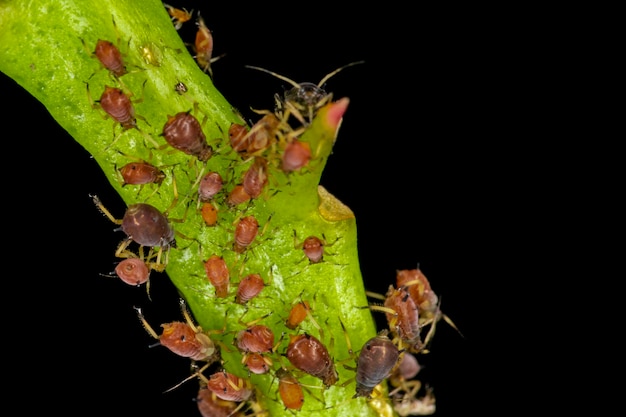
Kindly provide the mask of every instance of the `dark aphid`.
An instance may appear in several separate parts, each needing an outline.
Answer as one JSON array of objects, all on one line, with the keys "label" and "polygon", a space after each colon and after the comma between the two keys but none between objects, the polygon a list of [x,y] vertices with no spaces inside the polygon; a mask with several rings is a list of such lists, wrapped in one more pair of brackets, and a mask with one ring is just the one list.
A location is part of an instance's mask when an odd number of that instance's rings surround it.
[{"label": "dark aphid", "polygon": [[294,139],[286,145],[286,146],[281,157],[281,169],[285,172],[291,172],[299,170],[308,164],[311,158],[311,152],[310,145],[306,142],[302,142],[298,139]]},{"label": "dark aphid", "polygon": [[256,198],[260,195],[264,188],[268,183],[268,167],[267,160],[262,157],[255,157],[253,162],[244,174],[242,183],[245,191],[252,198]]},{"label": "dark aphid", "polygon": [[370,339],[366,342],[361,350],[357,361],[356,378],[356,392],[353,398],[362,397],[370,397],[375,387],[391,374],[399,359],[400,353],[398,349],[387,335],[387,330],[383,330],[376,336]]},{"label": "dark aphid", "polygon": [[157,184],[161,184],[166,177],[165,173],[162,170],[147,162],[131,162],[118,169],[123,178],[123,182],[122,186],[131,185],[140,185],[153,183]]},{"label": "dark aphid", "polygon": [[205,135],[202,130],[201,125],[197,118],[188,111],[186,112],[180,112],[173,116],[168,116],[168,119],[163,128],[162,135],[171,146],[187,154],[197,157],[200,161],[205,162],[213,155],[213,148],[207,143]]},{"label": "dark aphid", "polygon": [[225,298],[228,294],[230,282],[230,273],[223,257],[213,254],[204,262],[204,266],[207,277],[215,289],[216,296],[220,298]]},{"label": "dark aphid", "polygon": [[161,254],[164,249],[167,250],[172,247],[176,247],[175,232],[167,218],[164,214],[155,207],[146,203],[141,203],[131,204],[127,209],[122,219],[117,219],[106,209],[97,196],[92,196],[94,204],[114,223],[120,225],[119,229],[127,235],[127,239],[121,243],[116,252],[116,256],[121,257],[127,257],[124,252],[132,240],[141,246],[152,247],[159,247],[159,250],[156,261],[153,265],[153,268],[160,269],[160,259]]},{"label": "dark aphid", "polygon": [[175,27],[176,30],[178,30],[182,27],[184,23],[188,21],[192,18],[193,10],[187,11],[185,8],[181,9],[176,8],[168,4],[162,3],[167,10]]},{"label": "dark aphid", "polygon": [[246,380],[224,370],[222,370],[211,375],[207,383],[208,389],[215,393],[218,398],[225,400],[239,402],[249,400],[253,395],[253,388],[250,381]]},{"label": "dark aphid", "polygon": [[234,248],[235,252],[239,253],[243,253],[248,246],[252,243],[258,234],[259,224],[256,218],[252,215],[248,215],[239,220],[237,224],[235,229],[234,242]]},{"label": "dark aphid", "polygon": [[345,68],[365,62],[363,61],[356,61],[343,66],[333,71],[322,78],[318,84],[308,82],[298,83],[286,77],[260,67],[246,65],[247,68],[259,70],[270,74],[294,86],[285,92],[282,98],[277,94],[275,97],[276,101],[276,113],[280,115],[280,119],[287,122],[289,115],[293,115],[298,121],[304,125],[308,125],[313,119],[317,111],[322,107],[332,101],[332,93],[328,93],[322,88],[327,81],[333,76]]},{"label": "dark aphid", "polygon": [[184,311],[186,322],[178,321],[160,324],[163,330],[159,336],[149,324],[143,315],[140,308],[135,307],[139,318],[146,331],[154,338],[158,340],[160,345],[164,346],[177,355],[197,361],[213,362],[219,359],[220,353],[218,348],[208,335],[192,322],[188,313]]},{"label": "dark aphid", "polygon": [[121,280],[127,284],[134,286],[138,286],[145,283],[149,280],[150,273],[150,269],[147,263],[143,260],[139,258],[126,258],[119,262],[115,268],[115,272]]},{"label": "dark aphid", "polygon": [[206,202],[211,200],[223,187],[223,178],[218,172],[212,171],[204,175],[201,180],[198,189],[198,197],[201,202]]},{"label": "dark aphid", "polygon": [[334,385],[338,379],[338,375],[334,364],[327,349],[318,339],[306,333],[297,335],[290,335],[290,341],[286,351],[286,356],[293,366],[306,373],[322,380],[323,384],[327,387]]},{"label": "dark aphid", "polygon": [[252,273],[247,275],[239,282],[235,299],[236,303],[244,305],[250,300],[258,295],[262,290],[265,286],[263,279],[260,274],[256,273]]},{"label": "dark aphid", "polygon": [[304,395],[303,390],[298,380],[286,369],[281,367],[275,373],[275,374],[279,381],[278,391],[285,408],[298,411],[302,408],[304,401]]}]

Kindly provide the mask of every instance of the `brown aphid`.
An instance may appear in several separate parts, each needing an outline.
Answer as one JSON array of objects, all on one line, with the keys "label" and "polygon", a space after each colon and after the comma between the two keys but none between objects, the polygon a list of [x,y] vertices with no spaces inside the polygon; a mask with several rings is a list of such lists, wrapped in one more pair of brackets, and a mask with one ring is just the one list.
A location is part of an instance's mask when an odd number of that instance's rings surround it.
[{"label": "brown aphid", "polygon": [[205,162],[213,155],[213,148],[207,143],[205,135],[202,130],[201,125],[197,118],[188,111],[186,112],[180,112],[173,116],[168,115],[168,119],[164,126],[161,134],[171,146],[189,155],[197,157],[200,161]]},{"label": "brown aphid", "polygon": [[229,128],[228,134],[229,136],[229,142],[231,146],[235,151],[239,153],[243,153],[247,151],[248,146],[248,142],[249,136],[247,135],[248,131],[247,126],[242,124],[232,123]]},{"label": "brown aphid", "polygon": [[323,384],[327,387],[334,385],[338,379],[338,373],[326,347],[314,336],[305,333],[297,335],[290,335],[290,341],[285,355],[294,367],[306,373],[322,380]]},{"label": "brown aphid", "polygon": [[280,121],[274,113],[267,113],[253,125],[247,134],[245,139],[246,145],[245,155],[255,155],[267,149],[276,142],[276,136],[279,131]]},{"label": "brown aphid", "polygon": [[137,286],[146,283],[149,279],[150,273],[150,269],[144,260],[137,258],[126,258],[119,262],[115,268],[115,272],[120,279],[128,285]]},{"label": "brown aphid", "polygon": [[235,339],[236,344],[240,351],[246,353],[250,352],[263,353],[269,353],[273,351],[275,340],[275,336],[272,330],[267,326],[259,324],[254,324],[238,332]]},{"label": "brown aphid", "polygon": [[241,415],[241,413],[233,414],[239,405],[233,401],[229,401],[218,398],[216,394],[205,386],[201,386],[198,391],[196,401],[198,409],[202,417],[237,417]]},{"label": "brown aphid", "polygon": [[251,214],[240,219],[237,224],[235,230],[233,247],[235,252],[239,253],[243,253],[248,246],[252,243],[258,234],[259,224],[256,218]]},{"label": "brown aphid", "polygon": [[193,10],[187,11],[185,8],[181,9],[176,8],[168,4],[162,3],[167,10],[170,16],[176,30],[178,30],[182,27],[184,23],[188,21],[192,18]]},{"label": "brown aphid", "polygon": [[250,381],[246,380],[224,370],[222,370],[211,375],[207,383],[208,389],[215,393],[217,397],[223,400],[239,402],[249,400],[253,395],[253,390]]},{"label": "brown aphid", "polygon": [[242,183],[245,191],[252,198],[256,198],[260,195],[264,188],[268,183],[268,167],[267,160],[262,157],[254,157],[253,162],[244,174]]},{"label": "brown aphid", "polygon": [[218,215],[218,210],[212,202],[204,202],[201,207],[201,215],[206,225],[210,227],[217,225]]},{"label": "brown aphid", "polygon": [[397,289],[390,285],[384,303],[384,307],[389,310],[385,313],[391,331],[397,335],[410,352],[419,352],[424,348],[420,337],[419,311],[417,306],[405,287],[402,287]]},{"label": "brown aphid", "polygon": [[295,139],[286,145],[286,146],[281,157],[281,169],[285,172],[293,172],[301,169],[308,164],[311,158],[311,151],[310,146],[307,142],[303,142],[297,139]]},{"label": "brown aphid", "polygon": [[200,181],[198,189],[198,197],[201,202],[206,202],[212,200],[216,194],[222,190],[223,186],[223,178],[218,172],[212,171],[205,174]]},{"label": "brown aphid", "polygon": [[215,288],[216,296],[220,298],[224,298],[228,296],[230,281],[230,273],[223,257],[213,254],[204,262],[204,266],[208,279]]},{"label": "brown aphid", "polygon": [[296,410],[299,411],[302,407],[304,403],[304,392],[298,380],[286,369],[281,367],[275,373],[275,374],[279,381],[278,391],[282,401],[286,409]]},{"label": "brown aphid", "polygon": [[218,348],[208,335],[203,332],[201,328],[194,325],[187,312],[185,315],[186,322],[177,321],[161,324],[162,330],[161,336],[157,334],[148,323],[142,313],[140,308],[135,307],[139,318],[146,331],[154,338],[158,340],[160,345],[164,346],[177,355],[197,361],[203,361],[212,362],[219,359],[220,354]]},{"label": "brown aphid", "polygon": [[252,273],[247,275],[239,282],[235,299],[235,302],[238,304],[245,305],[250,300],[258,295],[262,290],[265,286],[263,279],[260,274],[256,273]]},{"label": "brown aphid", "polygon": [[161,184],[166,177],[164,171],[147,162],[131,162],[118,169],[123,178],[123,182],[122,186],[131,185],[140,185],[152,183]]},{"label": "brown aphid", "polygon": [[233,188],[228,194],[227,203],[230,207],[233,207],[242,204],[251,200],[251,196],[245,191],[243,184],[236,184]]},{"label": "brown aphid", "polygon": [[387,335],[387,330],[383,330],[376,336],[368,340],[364,345],[360,352],[357,360],[356,379],[356,392],[353,398],[362,397],[370,397],[375,387],[390,375],[399,360],[400,352],[397,347]]}]

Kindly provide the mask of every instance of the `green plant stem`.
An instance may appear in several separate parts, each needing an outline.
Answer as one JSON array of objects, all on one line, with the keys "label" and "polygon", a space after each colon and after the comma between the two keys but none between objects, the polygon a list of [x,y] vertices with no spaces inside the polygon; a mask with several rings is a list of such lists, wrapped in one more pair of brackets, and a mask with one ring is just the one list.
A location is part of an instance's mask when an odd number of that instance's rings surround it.
[{"label": "green plant stem", "polygon": [[[177,247],[168,251],[166,272],[188,304],[197,323],[215,339],[223,342],[222,356],[226,370],[253,382],[258,406],[273,416],[292,416],[277,397],[277,381],[272,374],[250,376],[241,363],[242,355],[233,344],[234,334],[256,319],[271,327],[280,343],[272,357],[274,371],[280,366],[291,367],[283,355],[292,333],[307,332],[318,337],[328,346],[339,375],[339,382],[330,388],[305,390],[306,400],[300,416],[375,416],[388,411],[388,404],[373,405],[363,398],[351,399],[355,391],[354,372],[342,365],[355,366],[355,359],[349,348],[356,351],[377,332],[367,301],[358,260],[356,222],[350,209],[317,185],[335,140],[340,122],[349,100],[339,100],[323,108],[300,139],[310,144],[314,154],[309,166],[288,175],[279,168],[280,149],[268,150],[269,188],[249,203],[230,208],[225,201],[227,193],[239,182],[252,161],[242,159],[230,148],[227,133],[231,123],[246,124],[193,59],[174,28],[162,3],[156,0],[46,0],[34,1],[0,0],[0,69],[46,106],[53,118],[96,159],[107,179],[126,203],[148,202],[167,214],[177,233]],[[202,122],[202,128],[215,153],[206,163],[168,146],[160,133],[169,116],[189,110]],[[131,93],[138,117],[138,129],[122,130],[96,103],[105,85],[120,86]],[[215,227],[206,227],[198,209],[197,186],[201,173],[219,171],[227,181],[217,201],[219,220]],[[117,168],[136,158],[164,168],[168,176],[160,186],[124,187]],[[98,38],[112,41],[122,50],[129,73],[115,80],[92,54]],[[202,264],[213,253],[224,257],[232,273],[229,297],[217,298]],[[261,224],[258,237],[241,255],[233,251],[235,223],[244,215],[253,214]],[[234,303],[234,293],[240,278],[252,272],[263,275],[266,285],[260,295],[244,306]],[[292,304],[301,297],[311,303],[314,320],[305,320],[297,331],[289,330],[283,325]],[[310,264],[300,248],[303,239],[313,234],[327,241],[323,262]],[[318,379],[299,372],[298,376],[302,384],[322,386]],[[183,81],[189,91],[181,95],[174,90],[177,83]],[[119,219],[124,213],[111,213]],[[146,310],[159,307],[147,304]],[[161,323],[151,323],[157,330]]]}]

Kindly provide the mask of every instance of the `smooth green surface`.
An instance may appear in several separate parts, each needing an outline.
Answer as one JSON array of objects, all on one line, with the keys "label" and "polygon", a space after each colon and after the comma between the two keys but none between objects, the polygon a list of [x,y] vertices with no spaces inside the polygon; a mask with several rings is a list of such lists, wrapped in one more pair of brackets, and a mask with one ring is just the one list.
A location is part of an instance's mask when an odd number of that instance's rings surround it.
[{"label": "smooth green surface", "polygon": [[[283,325],[291,304],[301,296],[311,302],[316,323],[307,319],[299,329],[321,337],[338,363],[339,383],[327,390],[312,389],[314,399],[308,394],[300,416],[378,416],[363,398],[351,399],[355,389],[353,380],[354,373],[341,365],[354,365],[339,320],[345,325],[352,347],[357,351],[376,331],[371,311],[359,307],[367,305],[358,259],[356,224],[350,210],[318,188],[319,179],[337,134],[336,125],[327,120],[325,108],[301,139],[310,143],[316,154],[309,168],[288,176],[274,166],[270,171],[270,188],[251,204],[230,208],[224,203],[225,193],[218,199],[220,218],[217,226],[211,228],[204,225],[195,200],[197,180],[202,172],[216,170],[229,180],[226,191],[233,187],[251,162],[244,162],[230,149],[226,132],[232,122],[242,123],[241,119],[198,66],[182,42],[161,2],[156,0],[66,0],[12,1],[0,0],[0,69],[42,102],[61,126],[96,159],[106,177],[127,204],[145,200],[163,211],[170,208],[169,215],[178,234],[178,248],[170,251],[167,274],[186,299],[195,318],[205,330],[220,330],[227,323],[226,332],[210,334],[214,339],[223,341],[231,350],[222,352],[227,370],[245,378],[249,372],[241,366],[241,354],[231,345],[234,333],[243,328],[242,323],[270,314],[260,322],[272,327],[277,338],[287,332],[273,359],[275,368],[289,363],[278,354],[285,351],[291,331]],[[110,40],[122,49],[129,73],[121,77],[123,84],[133,95],[140,132],[134,128],[125,132],[99,108],[93,108],[86,89],[96,101],[106,85],[119,85],[91,54],[98,38]],[[169,115],[189,110],[204,122],[203,129],[209,142],[217,152],[204,166],[194,158],[168,147],[160,134]],[[153,187],[122,187],[117,169],[132,158],[138,158],[166,168],[167,177],[156,194]],[[231,295],[225,299],[218,299],[204,272],[203,261],[215,253],[225,257],[231,271]],[[276,398],[277,381],[270,375],[252,375],[260,407],[273,416],[292,416]],[[234,225],[239,217],[254,214],[261,225],[259,236],[246,252],[238,254],[232,251]],[[269,285],[247,307],[234,304],[234,291],[239,278],[251,272],[260,273]],[[310,265],[298,246],[308,235],[323,237],[328,243],[324,262]],[[189,90],[185,97],[175,93],[174,85],[183,80]],[[320,386],[320,380],[304,375],[299,380],[304,384]],[[154,147],[143,134],[164,146]],[[113,145],[113,138],[122,133]]]}]

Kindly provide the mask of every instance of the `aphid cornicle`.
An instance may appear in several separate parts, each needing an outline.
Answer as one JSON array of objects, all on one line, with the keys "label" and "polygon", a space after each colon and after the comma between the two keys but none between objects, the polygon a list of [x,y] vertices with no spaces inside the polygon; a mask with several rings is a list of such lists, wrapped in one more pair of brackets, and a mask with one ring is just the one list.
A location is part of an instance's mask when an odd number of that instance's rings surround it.
[{"label": "aphid cornicle", "polygon": [[375,387],[386,378],[390,375],[393,369],[398,362],[400,355],[399,350],[387,335],[387,330],[383,330],[376,336],[370,339],[366,342],[361,350],[357,361],[356,378],[356,392],[352,398],[363,397],[370,397]]},{"label": "aphid cornicle", "polygon": [[294,367],[306,373],[322,380],[323,384],[327,387],[334,385],[338,379],[338,373],[327,349],[318,339],[307,333],[290,336],[290,341],[285,355]]},{"label": "aphid cornicle", "polygon": [[168,116],[168,119],[164,126],[161,134],[171,146],[189,155],[197,157],[200,161],[205,162],[213,155],[213,148],[208,144],[200,123],[197,118],[188,111],[178,113],[173,116]]}]

